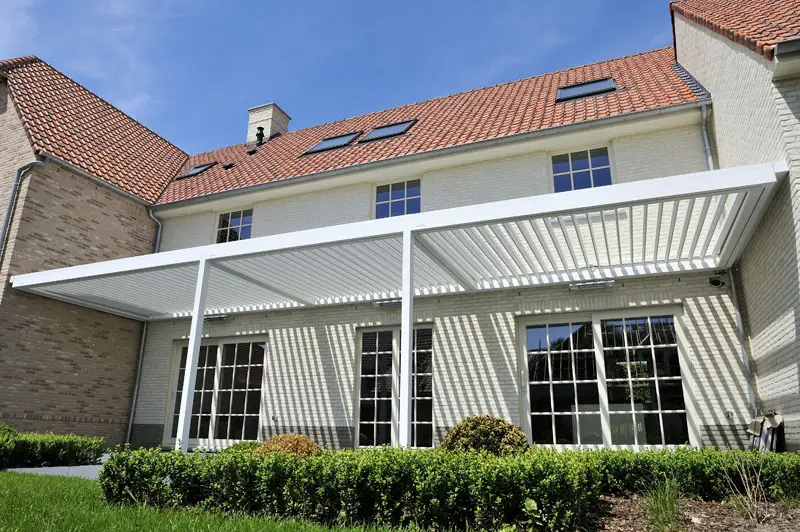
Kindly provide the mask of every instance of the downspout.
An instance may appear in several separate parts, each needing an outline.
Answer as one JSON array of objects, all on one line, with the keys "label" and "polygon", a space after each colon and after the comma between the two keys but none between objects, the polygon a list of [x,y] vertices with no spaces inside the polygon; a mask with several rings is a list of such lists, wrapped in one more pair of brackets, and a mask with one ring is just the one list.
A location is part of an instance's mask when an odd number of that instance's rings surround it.
[{"label": "downspout", "polygon": [[[737,288],[735,280],[735,274],[731,271],[728,276],[731,284],[732,298],[738,332],[740,355],[741,355],[751,410],[754,418],[757,414],[757,408],[756,399],[752,383],[752,378],[749,358],[747,350],[743,322],[741,314]],[[714,170],[714,164],[710,146],[708,131],[708,109],[709,103],[704,103],[701,108],[702,114],[702,130],[705,153],[707,158],[708,170]]]},{"label": "downspout", "polygon": [[41,166],[46,163],[37,160],[26,164],[17,169],[9,197],[7,208],[5,214],[1,232],[0,233],[0,264],[1,266],[7,245],[6,247],[6,240],[10,226],[12,214],[16,203],[20,185],[26,171],[35,166]]},{"label": "downspout", "polygon": [[[137,401],[141,378],[141,373],[143,364],[143,360],[148,324],[146,320],[143,325],[138,356],[137,368],[135,381],[135,385],[133,393],[126,439],[126,443],[130,443]],[[148,215],[157,224],[157,230],[154,248],[154,253],[158,253],[160,249],[160,245],[163,226],[161,221],[154,215],[152,208],[148,207]]]}]

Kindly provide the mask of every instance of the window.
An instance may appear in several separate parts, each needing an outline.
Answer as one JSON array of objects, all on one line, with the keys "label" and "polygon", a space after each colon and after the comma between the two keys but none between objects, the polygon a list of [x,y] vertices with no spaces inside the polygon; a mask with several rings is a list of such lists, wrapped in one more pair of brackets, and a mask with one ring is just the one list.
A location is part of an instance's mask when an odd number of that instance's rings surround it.
[{"label": "window", "polygon": [[[363,447],[386,445],[392,444],[392,424],[396,421],[393,416],[395,400],[393,389],[399,385],[399,372],[393,371],[396,352],[395,345],[395,336],[400,334],[398,328],[378,331],[367,331],[362,333],[359,379],[358,446]],[[433,447],[433,397],[432,328],[419,328],[414,331],[412,354],[412,403],[411,422],[412,426],[411,443],[412,447]]]},{"label": "window", "polygon": [[216,243],[230,242],[249,239],[251,235],[253,211],[252,209],[241,210],[228,213],[220,214],[218,223]]},{"label": "window", "polygon": [[216,165],[218,163],[215,161],[213,162],[193,167],[192,169],[180,176],[176,178],[176,181],[188,178],[193,176],[198,175],[208,169]]},{"label": "window", "polygon": [[421,209],[421,183],[419,179],[410,181],[394,183],[390,185],[381,185],[376,188],[376,197],[375,218],[385,218],[419,213]]},{"label": "window", "polygon": [[359,142],[367,142],[396,136],[404,134],[417,120],[410,120],[404,122],[378,127],[373,129],[362,138]]},{"label": "window", "polygon": [[558,89],[556,102],[559,102],[574,99],[598,95],[616,91],[616,82],[611,78],[597,80],[561,87]]},{"label": "window", "polygon": [[[674,317],[670,315],[640,316],[641,317],[554,321],[550,323],[525,326],[526,346],[525,353],[529,425],[532,442],[536,444],[581,445],[599,445],[604,443],[603,436],[604,428],[610,436],[610,445],[657,445],[686,444],[689,438]],[[605,384],[598,377],[598,368],[605,369]],[[601,337],[597,343],[594,334],[598,329]],[[602,414],[604,402],[608,405],[607,414]]]},{"label": "window", "polygon": [[569,322],[528,327],[526,331],[531,427],[533,444],[603,444],[597,372],[593,343],[592,326],[590,322]]},{"label": "window", "polygon": [[605,320],[601,322],[603,353],[605,364],[612,444],[649,445],[682,444],[688,441],[687,423],[674,321],[672,315]]},{"label": "window", "polygon": [[[262,381],[264,364],[265,342],[231,342],[218,345],[204,345],[200,347],[189,435],[191,440],[258,440]],[[187,359],[188,347],[184,346],[180,354],[178,376],[173,401],[174,406],[171,433],[172,438],[177,438],[178,422]]]},{"label": "window", "polygon": [[304,155],[316,153],[346,146],[349,144],[362,133],[360,130],[359,132],[355,132],[328,138],[324,139],[310,149],[306,151]]},{"label": "window", "polygon": [[552,157],[552,166],[555,192],[560,192],[612,185],[610,161],[607,147],[593,149],[558,155]]}]

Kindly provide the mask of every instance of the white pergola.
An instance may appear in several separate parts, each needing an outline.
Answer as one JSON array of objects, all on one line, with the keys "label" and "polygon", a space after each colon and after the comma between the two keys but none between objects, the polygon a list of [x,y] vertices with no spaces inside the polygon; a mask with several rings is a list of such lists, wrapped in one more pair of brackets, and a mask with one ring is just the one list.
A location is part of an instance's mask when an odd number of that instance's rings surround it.
[{"label": "white pergola", "polygon": [[[191,317],[187,363],[179,420],[177,445],[186,450],[199,349],[203,328],[203,316],[396,299],[401,301],[401,368],[411,368],[414,296],[442,295],[530,287],[560,283],[589,283],[629,277],[727,268],[739,257],[758,222],[779,179],[789,171],[783,162],[688,174],[563,193],[536,196],[282,234],[14,276],[10,281],[14,288],[142,321]],[[400,372],[400,411],[398,444],[406,447],[410,443],[411,374]]]}]

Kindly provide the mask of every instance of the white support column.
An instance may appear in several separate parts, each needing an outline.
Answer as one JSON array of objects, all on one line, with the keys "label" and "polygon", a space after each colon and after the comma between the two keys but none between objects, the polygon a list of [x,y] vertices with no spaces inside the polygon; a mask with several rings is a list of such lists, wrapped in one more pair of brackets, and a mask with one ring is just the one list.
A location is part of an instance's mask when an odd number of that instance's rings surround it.
[{"label": "white support column", "polygon": [[191,423],[191,415],[193,404],[194,386],[196,377],[199,354],[202,338],[206,296],[207,294],[209,266],[205,258],[199,261],[189,340],[185,374],[183,384],[175,450],[188,451],[189,430]]},{"label": "white support column", "polygon": [[414,236],[410,230],[404,230],[403,235],[402,279],[401,334],[400,347],[401,351],[400,362],[399,413],[398,435],[397,442],[399,447],[403,448],[411,446],[412,373],[413,321],[413,299],[414,295],[413,282],[414,247]]}]

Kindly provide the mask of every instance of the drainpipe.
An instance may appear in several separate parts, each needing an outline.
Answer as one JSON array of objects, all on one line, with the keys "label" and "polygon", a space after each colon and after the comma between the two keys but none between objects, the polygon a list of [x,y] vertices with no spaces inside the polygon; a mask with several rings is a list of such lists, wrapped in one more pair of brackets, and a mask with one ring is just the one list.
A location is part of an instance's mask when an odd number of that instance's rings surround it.
[{"label": "drainpipe", "polygon": [[705,153],[707,160],[707,170],[714,170],[714,164],[710,146],[708,131],[708,109],[709,105],[706,101],[701,107],[702,117],[702,131]]},{"label": "drainpipe", "polygon": [[0,265],[2,262],[6,248],[6,237],[11,224],[11,218],[16,202],[20,185],[25,173],[31,168],[35,166],[41,166],[46,163],[37,160],[26,164],[17,169],[10,193],[7,207],[0,235]]},{"label": "drainpipe", "polygon": [[[737,289],[734,272],[730,270],[729,277],[731,284],[732,297],[738,333],[740,355],[741,355],[751,410],[754,418],[757,414],[757,406],[756,399],[752,383],[752,378],[749,358],[747,350],[743,322],[741,315]],[[708,170],[714,170],[714,164],[711,152],[708,131],[708,103],[704,103],[701,108],[702,114],[702,130],[705,152],[707,159]]]},{"label": "drainpipe", "polygon": [[[137,401],[141,378],[141,374],[148,324],[146,320],[143,325],[138,356],[137,368],[134,391],[133,393],[126,439],[126,443],[130,443]],[[160,245],[163,226],[161,221],[153,213],[152,208],[148,208],[148,215],[157,224],[157,230],[154,248],[154,253],[158,253],[160,249]]]},{"label": "drainpipe", "polygon": [[756,417],[758,413],[755,393],[752,384],[752,378],[749,357],[747,351],[742,317],[741,316],[735,275],[732,270],[729,274],[733,296],[733,302],[735,311],[735,315],[738,331],[740,352],[741,352],[744,373],[747,386],[750,405],[753,417]]}]

